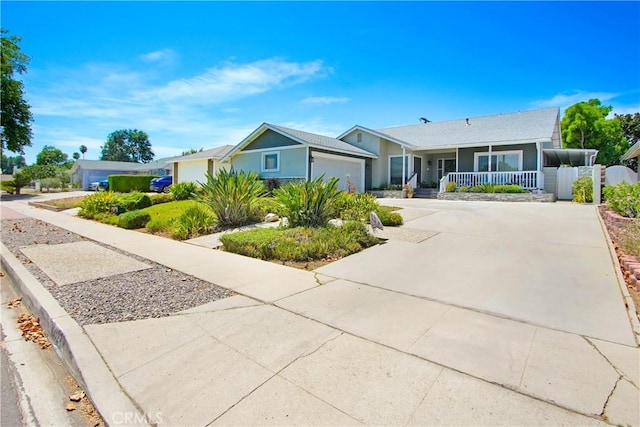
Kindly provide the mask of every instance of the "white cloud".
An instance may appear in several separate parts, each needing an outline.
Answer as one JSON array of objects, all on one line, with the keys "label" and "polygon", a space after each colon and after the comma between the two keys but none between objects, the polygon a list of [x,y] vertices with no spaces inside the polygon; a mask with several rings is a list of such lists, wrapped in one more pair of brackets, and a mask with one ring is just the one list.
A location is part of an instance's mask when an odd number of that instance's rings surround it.
[{"label": "white cloud", "polygon": [[137,93],[137,97],[142,100],[171,103],[178,101],[204,105],[220,103],[266,92],[276,88],[291,86],[305,82],[311,79],[325,76],[330,70],[319,60],[301,63],[285,61],[275,58],[243,64],[228,63],[223,66],[211,68],[196,76],[172,81],[161,87]]},{"label": "white cloud", "polygon": [[163,65],[168,65],[172,64],[176,61],[177,57],[176,52],[168,48],[164,49],[147,53],[140,56],[141,60],[148,63],[155,63]]},{"label": "white cloud", "polygon": [[300,101],[300,104],[307,105],[323,105],[338,104],[342,104],[351,100],[347,97],[332,97],[326,96],[320,97],[310,96]]},{"label": "white cloud", "polygon": [[558,107],[563,110],[576,103],[590,100],[596,98],[603,102],[614,98],[620,95],[619,93],[603,92],[590,92],[577,90],[572,93],[560,93],[555,95],[549,99],[533,101],[531,105],[537,108]]}]

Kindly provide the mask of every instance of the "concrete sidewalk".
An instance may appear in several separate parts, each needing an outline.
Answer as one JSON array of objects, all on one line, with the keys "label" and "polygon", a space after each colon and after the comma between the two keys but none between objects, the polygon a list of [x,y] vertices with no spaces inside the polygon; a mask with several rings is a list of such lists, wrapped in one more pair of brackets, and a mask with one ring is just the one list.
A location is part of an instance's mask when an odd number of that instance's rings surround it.
[{"label": "concrete sidewalk", "polygon": [[[457,305],[374,283],[360,283],[327,273],[307,272],[141,233],[132,232],[57,213],[29,207],[19,202],[3,203],[3,219],[6,207],[81,235],[236,291],[239,295],[200,306],[165,318],[85,326],[86,343],[99,352],[111,375],[134,404],[145,421],[165,425],[543,425],[640,424],[640,353],[636,343],[624,337],[633,336],[629,322],[626,331],[602,331],[620,339],[604,339],[503,314]],[[452,204],[437,204],[405,213],[417,220],[451,208]],[[125,424],[125,414],[136,410],[108,406],[112,413],[102,413],[109,425]],[[3,250],[3,264],[9,259]],[[399,242],[407,242],[401,232]]]}]

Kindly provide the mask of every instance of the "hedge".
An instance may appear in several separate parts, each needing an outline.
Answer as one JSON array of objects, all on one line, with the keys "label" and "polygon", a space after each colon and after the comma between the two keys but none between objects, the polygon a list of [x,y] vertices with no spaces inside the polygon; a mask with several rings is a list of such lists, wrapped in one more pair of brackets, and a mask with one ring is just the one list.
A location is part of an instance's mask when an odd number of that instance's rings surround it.
[{"label": "hedge", "polygon": [[146,192],[150,191],[150,180],[159,176],[157,175],[148,175],[126,174],[124,175],[108,175],[109,186],[109,190],[116,192],[124,192],[139,191]]}]

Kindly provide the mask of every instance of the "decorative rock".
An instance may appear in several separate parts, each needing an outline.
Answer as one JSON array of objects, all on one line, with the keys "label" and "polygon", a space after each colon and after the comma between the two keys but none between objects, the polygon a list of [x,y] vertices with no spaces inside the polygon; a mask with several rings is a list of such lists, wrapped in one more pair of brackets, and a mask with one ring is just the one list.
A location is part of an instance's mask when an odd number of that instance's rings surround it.
[{"label": "decorative rock", "polygon": [[264,221],[265,222],[276,222],[280,220],[279,216],[273,213],[269,213],[265,216]]},{"label": "decorative rock", "polygon": [[328,223],[329,225],[335,227],[340,227],[343,225],[343,221],[340,219],[332,219],[328,221]]},{"label": "decorative rock", "polygon": [[285,217],[280,219],[280,227],[287,228],[289,224],[289,222],[288,218]]}]

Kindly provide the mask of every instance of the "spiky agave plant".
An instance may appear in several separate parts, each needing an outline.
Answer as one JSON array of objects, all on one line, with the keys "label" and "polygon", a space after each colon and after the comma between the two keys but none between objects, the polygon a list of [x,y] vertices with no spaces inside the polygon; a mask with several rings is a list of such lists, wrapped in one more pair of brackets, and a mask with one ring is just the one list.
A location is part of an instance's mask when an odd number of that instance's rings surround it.
[{"label": "spiky agave plant", "polygon": [[335,215],[335,205],[339,193],[338,186],[338,179],[334,177],[324,182],[324,175],[309,182],[292,182],[280,188],[273,191],[274,197],[281,208],[283,216],[288,217],[290,227],[304,226],[302,227],[320,227],[326,225],[328,221]]},{"label": "spiky agave plant", "polygon": [[199,183],[202,188],[202,193],[198,200],[208,205],[216,215],[219,225],[223,227],[233,227],[247,224],[251,222],[254,209],[259,198],[265,194],[265,188],[257,173],[250,172],[221,169],[215,177],[207,172],[205,183]]}]

